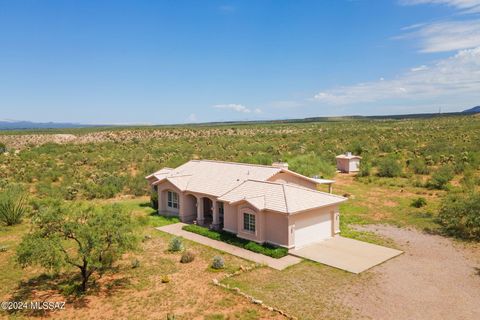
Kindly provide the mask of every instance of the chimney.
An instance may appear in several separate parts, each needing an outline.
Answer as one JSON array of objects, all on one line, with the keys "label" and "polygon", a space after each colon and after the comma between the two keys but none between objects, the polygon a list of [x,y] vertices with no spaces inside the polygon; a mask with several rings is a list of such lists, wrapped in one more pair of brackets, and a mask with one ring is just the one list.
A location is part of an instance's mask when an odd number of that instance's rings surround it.
[{"label": "chimney", "polygon": [[288,169],[289,166],[287,162],[273,162],[272,165],[274,167],[284,169]]},{"label": "chimney", "polygon": [[352,155],[352,153],[351,152],[347,152],[344,154],[348,157],[351,157]]}]

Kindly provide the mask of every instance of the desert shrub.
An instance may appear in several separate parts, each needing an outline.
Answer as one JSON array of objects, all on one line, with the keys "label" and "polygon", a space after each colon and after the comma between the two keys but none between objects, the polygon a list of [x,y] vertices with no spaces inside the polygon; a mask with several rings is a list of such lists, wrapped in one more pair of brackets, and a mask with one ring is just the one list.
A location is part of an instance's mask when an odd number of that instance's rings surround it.
[{"label": "desert shrub", "polygon": [[383,177],[397,177],[401,175],[402,173],[402,168],[396,159],[388,157],[389,158],[382,159],[378,164],[378,176]]},{"label": "desert shrub", "polygon": [[211,266],[214,269],[223,269],[225,267],[225,263],[223,257],[219,256],[215,256],[213,259]]},{"label": "desert shrub", "polygon": [[426,199],[422,197],[420,197],[415,199],[411,202],[410,206],[417,208],[420,208],[426,205],[427,203]]},{"label": "desert shrub", "polygon": [[169,283],[170,281],[170,279],[168,275],[163,275],[161,279],[161,282],[164,283]]},{"label": "desert shrub", "polygon": [[464,194],[463,193],[451,194],[443,199],[437,220],[442,227],[445,233],[449,235],[461,238],[475,240],[480,240],[480,194],[478,193],[472,192]]},{"label": "desert shrub", "polygon": [[452,168],[449,166],[443,166],[434,173],[427,183],[427,187],[431,189],[439,189],[437,190],[447,189],[447,184],[452,180],[454,176],[454,172]]},{"label": "desert shrub", "polygon": [[183,241],[181,237],[175,237],[171,239],[168,250],[172,252],[178,252],[184,250]]},{"label": "desert shrub", "polygon": [[5,153],[7,150],[7,148],[5,144],[0,142],[0,154]]},{"label": "desert shrub", "polygon": [[191,251],[186,250],[182,255],[180,261],[182,263],[189,263],[194,261],[195,257],[194,253]]},{"label": "desert shrub", "polygon": [[5,245],[0,245],[0,252],[6,252],[8,250],[9,246]]},{"label": "desert shrub", "polygon": [[357,176],[361,177],[365,177],[370,176],[371,172],[371,168],[372,168],[370,163],[368,162],[364,162],[362,163],[361,163],[359,172],[358,172]]},{"label": "desert shrub", "polygon": [[26,215],[28,211],[27,198],[25,191],[21,188],[17,186],[9,186],[6,190],[0,193],[0,223],[9,226],[15,225],[21,223],[22,219]]},{"label": "desert shrub", "polygon": [[140,261],[137,259],[133,259],[131,262],[131,267],[132,269],[139,268],[140,266]]},{"label": "desert shrub", "polygon": [[152,189],[150,193],[150,199],[151,207],[156,210],[158,210],[158,194],[157,190],[153,189]]},{"label": "desert shrub", "polygon": [[409,163],[409,166],[413,171],[416,174],[427,175],[431,172],[430,171],[426,163],[423,159],[418,158],[413,160]]}]

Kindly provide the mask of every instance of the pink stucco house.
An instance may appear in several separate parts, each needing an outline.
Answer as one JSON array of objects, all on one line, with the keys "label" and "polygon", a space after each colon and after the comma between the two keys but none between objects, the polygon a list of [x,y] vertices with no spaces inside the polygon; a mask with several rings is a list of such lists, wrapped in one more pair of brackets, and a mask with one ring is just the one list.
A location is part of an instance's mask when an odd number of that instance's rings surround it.
[{"label": "pink stucco house", "polygon": [[182,222],[193,223],[227,231],[235,234],[239,237],[262,243],[268,243],[289,248],[297,248],[332,237],[339,232],[339,204],[347,200],[346,198],[317,190],[319,180],[307,177],[289,170],[283,163],[270,166],[204,160],[192,160],[174,169],[164,168],[146,177],[149,183],[158,193],[159,213],[178,216]]}]

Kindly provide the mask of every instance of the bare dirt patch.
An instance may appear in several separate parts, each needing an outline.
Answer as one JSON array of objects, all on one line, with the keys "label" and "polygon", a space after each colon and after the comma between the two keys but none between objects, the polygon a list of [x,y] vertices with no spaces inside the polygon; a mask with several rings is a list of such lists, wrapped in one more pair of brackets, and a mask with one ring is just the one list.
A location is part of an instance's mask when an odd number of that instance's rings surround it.
[{"label": "bare dirt patch", "polygon": [[422,233],[416,230],[396,228],[392,226],[375,225],[360,228],[362,230],[371,231],[394,240],[405,253],[373,269],[369,281],[353,284],[342,298],[346,304],[361,314],[373,319],[480,319],[480,304],[478,298],[480,294],[480,276],[477,269],[480,265],[480,246],[461,243],[439,236]]}]

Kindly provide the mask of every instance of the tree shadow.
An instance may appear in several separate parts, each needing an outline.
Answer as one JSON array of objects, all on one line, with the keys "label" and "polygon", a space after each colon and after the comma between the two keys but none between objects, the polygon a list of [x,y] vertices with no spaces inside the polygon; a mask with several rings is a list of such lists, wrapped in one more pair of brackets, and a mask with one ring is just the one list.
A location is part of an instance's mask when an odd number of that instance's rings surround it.
[{"label": "tree shadow", "polygon": [[475,273],[476,275],[480,276],[480,267],[474,267]]},{"label": "tree shadow", "polygon": [[[89,297],[102,295],[111,296],[120,290],[125,288],[130,284],[130,280],[124,277],[120,278],[111,278],[116,272],[108,272],[107,276],[99,275],[90,282],[87,292],[81,292],[80,287],[81,280],[80,276],[74,273],[56,274],[42,274],[27,280],[21,281],[13,292],[8,300],[12,301],[29,302],[33,301],[50,302],[65,302],[65,308],[72,307],[75,309],[80,309],[88,307]],[[55,309],[50,310],[46,309],[39,310],[25,309],[23,310],[6,310],[10,314],[21,314],[28,317],[46,317],[55,312],[61,312],[61,310]]]}]

